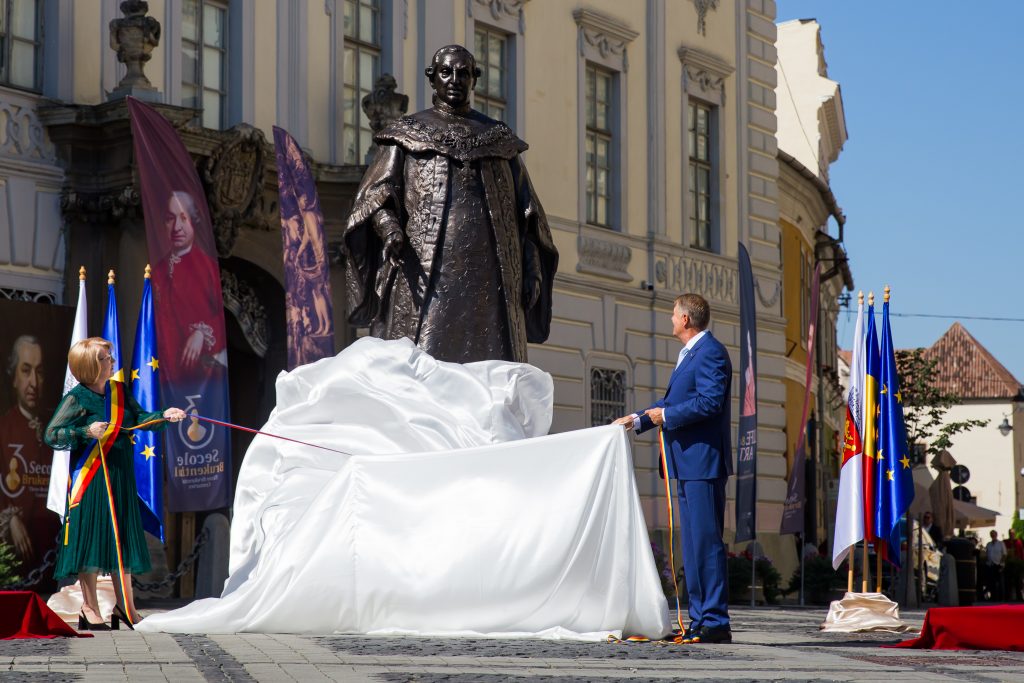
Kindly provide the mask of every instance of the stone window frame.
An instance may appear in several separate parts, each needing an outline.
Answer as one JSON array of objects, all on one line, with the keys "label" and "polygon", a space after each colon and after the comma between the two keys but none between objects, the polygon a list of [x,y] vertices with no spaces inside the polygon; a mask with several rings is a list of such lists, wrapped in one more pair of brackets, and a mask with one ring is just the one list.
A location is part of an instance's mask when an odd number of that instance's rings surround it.
[{"label": "stone window frame", "polygon": [[689,123],[688,118],[691,99],[710,110],[711,148],[711,231],[709,252],[719,254],[723,252],[723,239],[726,202],[725,182],[726,178],[726,153],[724,117],[726,80],[734,71],[733,67],[723,60],[707,52],[683,45],[677,52],[682,65],[681,112],[681,161],[682,243],[684,248],[703,249],[695,246],[695,235],[690,234],[689,217],[690,152],[688,138]]},{"label": "stone window frame", "polygon": [[477,26],[492,33],[502,34],[506,40],[505,50],[507,87],[506,100],[506,124],[522,138],[526,137],[525,130],[525,9],[529,0],[466,0],[466,15],[465,44],[475,51]]},{"label": "stone window frame", "polygon": [[[335,164],[345,164],[344,131],[345,124],[343,119],[345,102],[343,77],[345,69],[345,55],[347,44],[344,28],[344,0],[325,0],[324,9],[330,21],[329,94],[329,162]],[[390,73],[397,81],[400,91],[403,87],[403,62],[402,45],[408,34],[408,0],[379,0],[380,60],[374,80],[384,73]],[[360,96],[359,119],[366,117],[362,111]],[[366,163],[365,158],[355,160],[360,165]],[[371,91],[374,83],[369,83]]]},{"label": "stone window frame", "polygon": [[[255,115],[255,3],[221,0],[215,3],[226,8],[226,49],[224,53],[226,62],[223,75],[225,89],[222,107],[221,130],[242,122],[253,122]],[[162,29],[161,45],[167,56],[181,53],[183,0],[166,0]],[[175,105],[182,105],[182,64],[180,58],[167,58],[164,64],[164,102]],[[104,52],[103,85],[104,90],[113,89],[123,73],[123,65],[117,64],[114,52],[109,50]],[[105,14],[112,14],[105,1],[103,6]]]},{"label": "stone window frame", "polygon": [[634,402],[633,389],[633,368],[627,357],[603,352],[591,352],[586,358],[584,380],[585,384],[586,424],[591,425],[594,419],[593,392],[593,370],[601,370],[615,372],[621,372],[623,377],[623,395],[622,412],[615,416],[617,418],[630,413],[630,405]]},{"label": "stone window frame", "polygon": [[[342,126],[341,145],[342,149],[341,164],[357,165],[366,163],[366,155],[373,145],[372,134],[368,118],[362,109],[361,104],[363,97],[372,93],[374,84],[383,72],[384,50],[384,0],[340,0],[343,6],[354,5],[355,22],[354,29],[357,33],[362,29],[360,9],[367,6],[371,13],[376,13],[376,35],[366,39],[359,36],[346,34],[344,26],[344,10],[341,15],[343,45],[342,50],[344,68],[342,72],[342,108],[339,112],[342,118]],[[350,137],[351,124],[345,119],[350,103],[355,113],[357,122],[355,127],[353,156],[349,156],[346,140]],[[360,62],[366,57],[376,60],[375,68],[371,68],[368,82],[364,82]],[[350,84],[345,76],[351,69],[355,82]],[[350,54],[355,57],[355,64],[350,66],[347,62]],[[354,90],[354,102],[350,102],[349,90]],[[365,149],[361,141],[364,135],[368,138]]]},{"label": "stone window frame", "polygon": [[[204,127],[220,130],[226,129],[228,123],[229,77],[228,72],[230,61],[231,36],[230,17],[230,4],[225,0],[180,0],[183,10],[186,3],[195,3],[197,10],[197,42],[185,37],[182,30],[180,34],[180,43],[183,54],[186,41],[196,46],[196,81],[188,84],[195,87],[197,100],[195,108],[203,110],[199,120]],[[207,6],[213,8],[223,13],[224,20],[223,29],[223,46],[212,45],[207,42],[205,19]],[[221,60],[221,88],[211,88],[205,79],[205,64],[207,48],[218,52]],[[207,93],[218,93],[220,110],[216,125],[208,125],[215,122],[208,120],[208,112],[203,102]],[[184,90],[186,75],[183,68],[179,87]],[[183,95],[179,100],[186,107]]]},{"label": "stone window frame", "polygon": [[[0,42],[3,52],[3,68],[0,72],[0,85],[30,92],[39,93],[43,91],[43,71],[44,65],[43,52],[46,33],[44,23],[47,14],[44,0],[7,0],[3,9],[5,14],[0,25],[6,28],[6,32],[0,33]],[[23,44],[27,43],[33,45],[33,85],[17,84],[12,81],[11,72],[11,66],[14,61],[14,53],[13,46],[15,42]],[[35,7],[35,36],[31,41],[23,36],[13,36],[11,17],[16,2],[33,3]]]},{"label": "stone window frame", "polygon": [[586,178],[586,74],[588,65],[593,65],[613,74],[612,113],[612,153],[611,166],[614,172],[610,181],[612,201],[609,211],[608,225],[594,227],[621,232],[625,232],[625,221],[628,214],[628,148],[625,134],[628,130],[627,109],[625,102],[628,80],[628,46],[639,34],[621,20],[587,8],[578,8],[571,13],[577,26],[578,42],[577,75],[578,185],[578,203],[577,210],[580,223],[587,223]]}]

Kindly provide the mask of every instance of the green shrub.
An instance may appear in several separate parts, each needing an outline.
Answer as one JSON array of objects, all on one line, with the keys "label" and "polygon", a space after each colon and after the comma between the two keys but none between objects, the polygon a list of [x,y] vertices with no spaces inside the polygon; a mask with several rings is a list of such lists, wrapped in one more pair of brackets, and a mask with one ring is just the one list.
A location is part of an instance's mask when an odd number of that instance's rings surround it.
[{"label": "green shrub", "polygon": [[[751,555],[748,550],[741,554],[729,553],[727,560],[729,594],[731,601],[739,601],[739,596],[749,595],[748,590],[751,578]],[[769,604],[776,604],[782,592],[780,587],[781,581],[781,576],[768,557],[763,557],[756,560],[756,579],[762,584],[765,601]]]},{"label": "green shrub", "polygon": [[15,572],[20,563],[11,546],[3,542],[0,542],[0,587],[8,586],[20,581],[21,577]]},{"label": "green shrub", "polygon": [[[804,558],[804,581],[805,601],[814,604],[824,604],[828,602],[830,591],[834,588],[841,588],[843,575],[832,568],[831,559],[816,555]],[[787,595],[794,592],[799,593],[800,585],[800,570],[799,565],[791,577],[786,591]]]}]

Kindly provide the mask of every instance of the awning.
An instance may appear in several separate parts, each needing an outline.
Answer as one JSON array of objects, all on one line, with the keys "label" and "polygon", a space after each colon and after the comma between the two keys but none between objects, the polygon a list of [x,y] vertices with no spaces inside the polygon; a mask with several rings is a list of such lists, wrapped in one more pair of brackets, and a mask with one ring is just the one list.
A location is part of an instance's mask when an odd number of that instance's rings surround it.
[{"label": "awning", "polygon": [[996,522],[996,518],[1000,513],[971,503],[953,499],[953,508],[955,520],[955,526],[958,528],[971,527],[975,528],[995,526]]}]

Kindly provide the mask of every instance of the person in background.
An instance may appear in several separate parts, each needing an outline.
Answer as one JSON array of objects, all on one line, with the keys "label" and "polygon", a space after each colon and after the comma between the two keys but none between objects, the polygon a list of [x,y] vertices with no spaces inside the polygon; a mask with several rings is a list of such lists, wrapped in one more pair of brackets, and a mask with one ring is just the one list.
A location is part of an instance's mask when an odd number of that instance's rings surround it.
[{"label": "person in background", "polygon": [[922,516],[921,524],[923,531],[931,537],[937,548],[941,549],[943,544],[944,537],[942,528],[934,523],[933,516],[931,511],[925,511]]},{"label": "person in background", "polygon": [[[96,589],[98,572],[113,574],[119,571],[116,547],[104,478],[98,474],[85,489],[81,502],[68,510],[64,524],[64,541],[59,549],[55,575],[58,579],[77,576],[82,588],[84,604],[79,620],[79,629],[102,630],[109,628],[101,619]],[[53,449],[71,451],[72,470],[86,456],[94,441],[104,435],[107,425],[106,396],[114,370],[110,342],[93,336],[75,343],[68,353],[69,370],[80,383],[65,395],[45,432],[45,441]],[[127,621],[129,626],[138,619],[132,594],[131,575],[149,571],[151,566],[141,520],[135,476],[131,432],[122,429],[106,457],[107,469],[118,526],[125,577],[123,595],[116,580],[117,603],[110,627],[116,627],[119,619]],[[129,427],[160,419],[176,422],[185,418],[185,412],[178,408],[169,408],[161,412],[144,412],[130,393],[126,392],[122,426]],[[150,430],[163,429],[165,421],[143,428]]]},{"label": "person in background", "polygon": [[1020,601],[1024,599],[1024,543],[1016,534],[1015,530],[1011,527],[1008,531],[1008,537],[1004,543],[1007,553],[1005,569],[1005,582],[1007,589],[1007,599]]},{"label": "person in background", "polygon": [[1005,545],[999,540],[997,531],[993,529],[990,533],[990,541],[985,548],[987,581],[986,585],[992,600],[1001,600],[1003,595],[1002,587],[1003,571],[1007,554]]}]

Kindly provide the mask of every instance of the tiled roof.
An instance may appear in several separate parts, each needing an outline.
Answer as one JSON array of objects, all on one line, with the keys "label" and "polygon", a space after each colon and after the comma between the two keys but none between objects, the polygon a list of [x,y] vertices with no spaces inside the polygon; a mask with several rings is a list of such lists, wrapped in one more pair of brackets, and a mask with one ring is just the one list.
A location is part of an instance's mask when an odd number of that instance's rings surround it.
[{"label": "tiled roof", "polygon": [[965,399],[998,398],[1013,398],[1021,395],[1024,388],[1014,376],[957,321],[930,347],[924,351],[925,357],[937,359],[937,388]]}]

